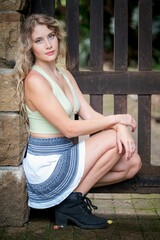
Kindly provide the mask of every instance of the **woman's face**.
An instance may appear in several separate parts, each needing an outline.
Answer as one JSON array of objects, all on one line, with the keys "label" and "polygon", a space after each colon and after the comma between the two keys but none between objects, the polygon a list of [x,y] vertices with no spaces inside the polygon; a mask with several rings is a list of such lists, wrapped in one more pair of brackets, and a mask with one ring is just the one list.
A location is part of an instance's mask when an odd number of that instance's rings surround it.
[{"label": "woman's face", "polygon": [[32,50],[35,56],[36,60],[37,61],[52,62],[56,60],[58,53],[58,41],[57,37],[54,33],[52,29],[51,31],[46,25],[36,25],[34,28],[34,30],[31,36],[32,42]]}]

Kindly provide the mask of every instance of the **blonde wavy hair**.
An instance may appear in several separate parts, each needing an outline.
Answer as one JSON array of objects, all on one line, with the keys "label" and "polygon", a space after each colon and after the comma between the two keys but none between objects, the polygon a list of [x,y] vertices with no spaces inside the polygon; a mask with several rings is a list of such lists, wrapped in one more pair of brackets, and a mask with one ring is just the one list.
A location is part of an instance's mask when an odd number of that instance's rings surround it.
[{"label": "blonde wavy hair", "polygon": [[22,24],[18,41],[18,47],[16,57],[16,64],[14,68],[14,76],[17,81],[17,92],[19,100],[20,106],[20,112],[22,116],[23,116],[26,123],[28,124],[28,119],[25,105],[24,84],[24,80],[28,74],[35,62],[35,57],[32,51],[32,41],[31,36],[33,32],[36,25],[46,25],[50,30],[54,31],[54,32],[58,39],[58,43],[59,49],[57,57],[56,62],[58,65],[58,61],[65,57],[66,51],[66,46],[65,41],[66,33],[63,29],[60,23],[60,22],[53,18],[53,17],[42,14],[33,14],[28,17],[25,20]]}]

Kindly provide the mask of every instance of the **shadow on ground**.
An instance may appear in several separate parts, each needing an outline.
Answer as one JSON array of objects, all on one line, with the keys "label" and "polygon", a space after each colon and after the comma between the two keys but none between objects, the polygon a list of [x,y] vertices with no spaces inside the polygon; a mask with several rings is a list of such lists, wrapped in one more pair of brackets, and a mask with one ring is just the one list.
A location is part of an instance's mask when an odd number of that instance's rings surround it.
[{"label": "shadow on ground", "polygon": [[104,229],[88,230],[80,229],[70,223],[68,227],[62,229],[56,230],[53,229],[54,223],[54,209],[50,209],[46,210],[31,210],[30,219],[29,223],[22,227],[6,227],[1,229],[0,236],[0,240],[133,240],[160,240],[160,218],[156,215],[146,217],[142,215],[138,217],[135,215],[131,216],[127,216],[127,214],[120,215],[119,214],[117,218],[116,215],[110,216],[112,219],[112,224],[108,224],[108,228]]}]

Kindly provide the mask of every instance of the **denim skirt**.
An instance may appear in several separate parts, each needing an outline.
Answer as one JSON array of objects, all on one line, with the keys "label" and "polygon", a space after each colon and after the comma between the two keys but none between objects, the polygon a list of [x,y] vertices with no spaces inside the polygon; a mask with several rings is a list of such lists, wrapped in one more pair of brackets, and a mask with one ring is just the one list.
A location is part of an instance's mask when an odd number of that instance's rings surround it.
[{"label": "denim skirt", "polygon": [[84,171],[85,157],[85,142],[83,141],[75,145],[73,145],[72,141],[66,137],[52,138],[34,138],[30,136],[28,142],[28,147],[26,156],[23,160],[23,166],[26,177],[26,180],[28,192],[28,205],[33,208],[42,209],[52,207],[58,204],[64,200],[78,185],[81,180]]}]

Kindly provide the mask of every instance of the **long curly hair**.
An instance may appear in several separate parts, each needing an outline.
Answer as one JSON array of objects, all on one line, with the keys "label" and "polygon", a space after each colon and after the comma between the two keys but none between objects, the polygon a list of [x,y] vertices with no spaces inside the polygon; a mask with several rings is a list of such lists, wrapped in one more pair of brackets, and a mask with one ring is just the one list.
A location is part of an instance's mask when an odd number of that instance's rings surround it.
[{"label": "long curly hair", "polygon": [[24,85],[24,81],[35,62],[35,57],[32,51],[32,43],[31,36],[33,32],[36,25],[46,25],[50,30],[54,31],[54,32],[58,39],[58,47],[59,45],[58,54],[56,60],[57,65],[59,60],[65,57],[66,51],[66,46],[65,42],[66,32],[64,31],[62,26],[59,21],[50,16],[42,14],[33,14],[28,17],[24,21],[21,26],[20,33],[18,41],[18,47],[16,57],[16,63],[14,69],[14,76],[17,81],[17,92],[19,100],[20,106],[20,112],[22,116],[23,116],[26,123],[28,124],[28,119],[25,104]]}]

